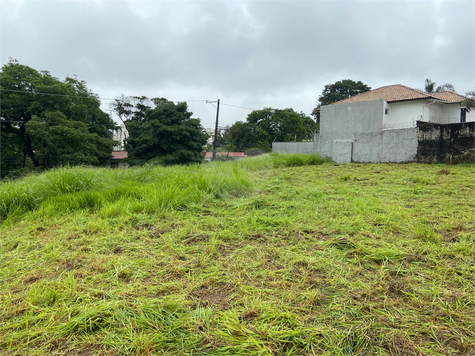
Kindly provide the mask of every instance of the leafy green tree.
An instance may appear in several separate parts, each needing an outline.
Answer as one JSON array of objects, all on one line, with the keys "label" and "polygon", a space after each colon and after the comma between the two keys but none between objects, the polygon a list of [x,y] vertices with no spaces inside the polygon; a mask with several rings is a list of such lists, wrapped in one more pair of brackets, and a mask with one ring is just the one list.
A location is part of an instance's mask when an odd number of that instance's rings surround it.
[{"label": "leafy green tree", "polygon": [[82,164],[95,165],[106,164],[110,158],[110,153],[112,150],[113,141],[107,138],[101,137],[97,134],[88,130],[88,125],[82,122],[68,119],[62,112],[54,111],[46,114],[45,118],[34,116],[26,125],[26,131],[30,138],[32,143],[35,148],[35,155],[38,160],[43,162],[45,168],[50,168],[70,164]]},{"label": "leafy green tree", "polygon": [[227,144],[226,146],[229,151],[233,151],[242,152],[250,148],[259,148],[267,152],[271,152],[271,145],[269,135],[261,128],[252,123],[239,121],[226,129],[223,138]]},{"label": "leafy green tree", "polygon": [[[53,76],[47,71],[39,71],[19,63],[15,60],[11,60],[1,68],[0,77],[1,100],[0,104],[1,116],[0,120],[2,135],[2,149],[6,148],[20,158],[22,167],[27,166],[27,158],[36,168],[45,164],[37,156],[37,150],[32,140],[32,129],[26,131],[27,124],[34,116],[46,120],[47,113],[59,111],[65,115],[68,120],[80,122],[85,124],[89,133],[94,133],[103,138],[111,141],[111,145],[101,146],[106,151],[100,152],[94,161],[103,163],[103,155],[110,155],[113,141],[111,139],[112,131],[116,126],[109,116],[100,109],[100,102],[97,96],[86,87],[86,83],[75,78],[67,77],[63,82]],[[80,163],[88,163],[89,159]]]},{"label": "leafy green tree", "polygon": [[261,110],[255,110],[248,115],[247,122],[237,122],[227,130],[225,137],[231,144],[232,150],[243,151],[252,148],[259,148],[267,152],[271,151],[272,142],[277,141],[281,142],[309,140],[313,138],[313,134],[317,131],[318,125],[309,117],[302,113],[296,113],[292,108],[282,109],[265,108]]},{"label": "leafy green tree", "polygon": [[369,86],[360,81],[356,82],[349,79],[338,81],[332,84],[325,85],[324,89],[318,99],[317,108],[318,104],[323,105],[328,105],[341,100],[354,96],[372,89]]},{"label": "leafy green tree", "polygon": [[[122,112],[129,135],[125,146],[128,151],[128,160],[131,165],[140,165],[146,163],[157,163],[163,165],[198,163],[203,160],[202,152],[208,136],[204,131],[199,119],[192,118],[193,113],[189,111],[186,102],[175,104],[163,98],[156,98],[149,100],[144,97],[134,98],[130,106],[126,106],[126,113]],[[124,105],[116,105],[116,112],[124,109]]]},{"label": "leafy green tree", "polygon": [[317,129],[316,123],[309,117],[302,113],[296,113],[292,108],[282,109],[265,108],[261,110],[255,110],[248,115],[247,120],[250,123],[255,125],[267,133],[270,144],[275,141],[283,142],[292,141],[299,141],[312,139],[314,133]]},{"label": "leafy green tree", "polygon": [[319,127],[320,123],[320,113],[321,105],[318,103],[316,107],[312,110],[311,115],[311,117],[312,115],[314,120],[318,125]]}]

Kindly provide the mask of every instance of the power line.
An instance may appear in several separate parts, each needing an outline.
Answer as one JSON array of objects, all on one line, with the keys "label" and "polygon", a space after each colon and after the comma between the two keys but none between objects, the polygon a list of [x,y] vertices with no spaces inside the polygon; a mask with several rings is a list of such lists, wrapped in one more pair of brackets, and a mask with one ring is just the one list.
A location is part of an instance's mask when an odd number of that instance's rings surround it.
[{"label": "power line", "polygon": [[[111,98],[97,97],[92,94],[88,94],[91,96],[77,95],[59,94],[39,92],[31,91],[27,91],[7,89],[0,88],[0,91],[12,92],[28,94],[39,95],[53,96],[64,97],[70,97],[83,98],[87,99],[92,97],[101,100],[112,101],[117,100]],[[212,104],[217,101],[212,101],[204,99],[195,99],[191,100],[167,100],[173,102],[185,102],[189,103],[194,102],[204,102]],[[235,105],[223,103],[221,101],[220,105],[223,105],[238,108],[250,110],[257,110],[252,108]]]},{"label": "power line", "polygon": [[[10,89],[6,89],[0,88],[0,91],[13,92],[28,94],[53,96],[66,97],[88,98],[93,97],[97,99],[109,101],[117,100],[111,98],[97,97],[91,94],[88,94],[92,96],[77,95],[59,94],[30,91],[14,90]],[[174,102],[205,102],[208,100],[204,99],[200,99],[198,100],[169,100],[167,101]],[[126,96],[129,97],[131,96]]]},{"label": "power line", "polygon": [[245,109],[251,110],[255,110],[257,109],[245,107],[234,105],[222,103],[220,104],[223,105],[233,107]]},{"label": "power line", "polygon": [[[72,121],[79,122],[84,124],[88,126],[88,127],[95,126],[102,126],[107,127],[111,126],[109,124],[95,123],[86,123],[82,121],[76,120],[69,120]],[[0,118],[0,123],[26,123],[30,121],[20,120],[1,120]]]},{"label": "power line", "polygon": [[92,96],[74,95],[62,94],[46,93],[30,91],[13,90],[0,88],[0,91],[14,92],[21,93],[39,95],[55,96],[66,97],[70,97],[87,98],[94,97],[95,99],[108,100],[114,100],[116,99],[103,98],[95,97],[94,95],[90,94]]}]

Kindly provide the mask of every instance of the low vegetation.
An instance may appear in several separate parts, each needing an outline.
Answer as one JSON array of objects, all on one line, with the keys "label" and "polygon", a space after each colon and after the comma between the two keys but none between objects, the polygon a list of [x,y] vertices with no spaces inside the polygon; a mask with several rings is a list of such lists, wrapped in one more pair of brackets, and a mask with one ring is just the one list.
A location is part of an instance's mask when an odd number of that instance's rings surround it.
[{"label": "low vegetation", "polygon": [[271,154],[232,162],[222,162],[186,167],[146,167],[123,170],[88,168],[65,168],[1,184],[2,227],[0,278],[0,355],[446,355],[475,353],[475,294],[474,275],[475,243],[473,165],[363,164],[335,165],[316,156]]}]

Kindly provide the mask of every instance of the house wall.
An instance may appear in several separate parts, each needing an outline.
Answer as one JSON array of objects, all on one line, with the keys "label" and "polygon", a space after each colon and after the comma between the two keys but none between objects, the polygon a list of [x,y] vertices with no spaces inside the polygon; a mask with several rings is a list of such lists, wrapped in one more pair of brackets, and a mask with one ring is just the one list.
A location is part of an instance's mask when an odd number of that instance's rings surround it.
[{"label": "house wall", "polygon": [[122,160],[112,160],[110,163],[111,168],[114,168],[125,169],[129,167],[129,165]]},{"label": "house wall", "polygon": [[461,109],[462,106],[458,103],[452,103],[454,104],[449,104],[441,105],[441,115],[442,117],[441,120],[437,122],[443,124],[455,123],[459,123],[460,121]]},{"label": "house wall", "polygon": [[434,100],[415,100],[413,101],[397,102],[387,104],[388,114],[383,115],[383,124],[385,129],[392,128],[415,127],[415,122],[418,121],[432,122],[444,124],[460,122],[460,111],[461,107],[460,103],[446,104],[444,103],[434,102]]},{"label": "house wall", "polygon": [[423,106],[425,103],[425,101],[421,101],[416,101],[397,102],[388,104],[388,114],[384,115],[383,122],[385,126],[392,125],[395,127],[398,125],[407,124],[406,126],[411,126],[409,124],[421,119],[423,114]]}]

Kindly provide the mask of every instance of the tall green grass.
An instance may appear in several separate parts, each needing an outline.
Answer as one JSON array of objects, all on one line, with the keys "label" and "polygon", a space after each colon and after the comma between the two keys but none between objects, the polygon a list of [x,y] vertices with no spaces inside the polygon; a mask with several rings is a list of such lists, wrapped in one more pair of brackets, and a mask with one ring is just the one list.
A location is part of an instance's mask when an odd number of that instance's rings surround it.
[{"label": "tall green grass", "polygon": [[0,192],[2,220],[20,216],[28,212],[37,210],[39,214],[49,216],[59,212],[82,210],[96,211],[103,209],[106,213],[119,214],[123,212],[144,212],[148,213],[170,208],[183,208],[189,204],[201,201],[207,197],[220,197],[229,194],[237,196],[245,193],[251,185],[244,170],[232,163],[215,163],[211,165],[196,166],[152,167],[147,166],[122,170],[114,170],[102,168],[68,167],[49,171],[42,174],[29,176],[21,180],[3,183]]},{"label": "tall green grass", "polygon": [[58,212],[85,210],[97,211],[103,209],[106,215],[115,215],[125,212],[152,212],[170,208],[177,209],[201,201],[207,197],[220,197],[228,194],[239,196],[247,192],[251,185],[245,171],[268,169],[275,167],[286,167],[323,164],[331,161],[316,154],[305,155],[272,153],[268,155],[245,159],[238,162],[215,162],[205,165],[163,167],[159,166],[146,166],[121,170],[114,170],[103,168],[73,167],[65,167],[38,174],[28,176],[20,180],[5,182],[0,187],[0,215],[2,220],[21,216],[26,213],[37,210],[42,215],[51,216]]},{"label": "tall green grass", "polygon": [[251,171],[261,170],[275,168],[291,167],[304,166],[319,165],[332,162],[331,158],[327,157],[322,157],[316,153],[312,154],[295,154],[274,152],[274,153],[247,158],[239,161],[239,165],[244,168]]}]

